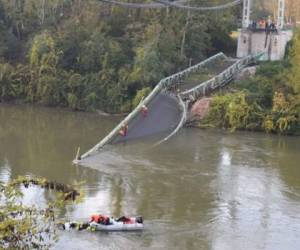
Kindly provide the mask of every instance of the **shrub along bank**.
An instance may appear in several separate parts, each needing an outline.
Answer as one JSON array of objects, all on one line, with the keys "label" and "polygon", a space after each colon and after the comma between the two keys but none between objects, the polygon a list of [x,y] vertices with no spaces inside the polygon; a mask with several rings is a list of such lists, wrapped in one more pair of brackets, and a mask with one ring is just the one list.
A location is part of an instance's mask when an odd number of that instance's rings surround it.
[{"label": "shrub along bank", "polygon": [[228,91],[214,95],[211,102],[208,114],[198,125],[202,127],[219,127],[229,129],[232,131],[237,130],[251,130],[285,134],[300,134],[300,33],[296,32],[286,59],[281,62],[269,62],[260,64],[257,69],[256,75],[245,80],[234,83]]},{"label": "shrub along bank", "polygon": [[[229,51],[234,47],[234,43],[230,36],[230,31],[236,29],[238,7],[232,8],[216,13],[190,12],[173,9],[149,9],[141,10],[124,8],[106,4],[96,0],[67,0],[51,1],[29,0],[23,1],[0,0],[0,102],[17,102],[37,103],[42,105],[53,106],[69,107],[75,110],[92,110],[99,109],[111,113],[128,111],[133,107],[143,94],[147,93],[163,77],[187,67],[190,62],[196,63],[219,51]],[[222,0],[214,0],[214,4],[222,3]]]}]

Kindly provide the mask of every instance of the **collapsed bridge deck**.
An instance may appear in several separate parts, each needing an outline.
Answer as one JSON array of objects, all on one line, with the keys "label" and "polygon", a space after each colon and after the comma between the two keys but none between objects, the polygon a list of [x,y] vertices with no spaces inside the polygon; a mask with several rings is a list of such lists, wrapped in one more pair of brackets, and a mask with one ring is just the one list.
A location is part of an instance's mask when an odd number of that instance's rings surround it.
[{"label": "collapsed bridge deck", "polygon": [[[197,64],[186,69],[161,80],[147,97],[125,118],[104,138],[90,150],[81,156],[77,155],[74,163],[81,163],[83,159],[88,157],[96,153],[105,146],[129,141],[154,135],[161,133],[161,137],[160,142],[165,141],[175,134],[184,124],[187,118],[187,107],[189,102],[194,100],[199,97],[204,96],[227,83],[232,79],[235,74],[262,55],[252,55],[237,60],[226,57],[223,53],[219,53]],[[145,106],[147,110],[146,116],[142,111]],[[126,133],[120,133],[126,126]]]}]

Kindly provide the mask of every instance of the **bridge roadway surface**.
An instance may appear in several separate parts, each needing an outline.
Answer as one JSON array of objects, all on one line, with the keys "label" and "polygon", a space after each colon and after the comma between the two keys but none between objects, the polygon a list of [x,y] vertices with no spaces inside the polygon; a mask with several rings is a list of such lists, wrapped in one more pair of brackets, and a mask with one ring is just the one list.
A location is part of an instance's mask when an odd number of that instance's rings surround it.
[{"label": "bridge roadway surface", "polygon": [[[146,116],[142,116],[142,112],[129,122],[127,134],[126,136],[117,135],[111,140],[109,144],[116,144],[152,136],[156,136],[161,139],[166,137],[176,129],[182,118],[182,111],[178,99],[170,91],[163,90],[153,98],[147,106],[148,112]],[[226,60],[226,58],[216,59],[212,64],[204,66],[199,72],[194,73],[180,81],[178,85],[178,90],[183,91],[190,89],[209,79],[214,77],[233,64],[235,62]]]},{"label": "bridge roadway surface", "polygon": [[[148,105],[148,113],[145,118],[141,113],[134,119],[128,124],[128,134],[124,137],[118,135],[112,140],[110,144],[115,144],[149,136],[154,135],[161,133],[161,136],[164,137],[171,133],[176,128],[180,121],[182,117],[182,111],[179,105],[178,101],[175,96],[170,95],[170,92],[165,92],[163,91],[156,96]],[[207,65],[199,72],[192,74],[188,77],[182,80],[179,87],[180,91],[184,91],[192,88],[198,85],[204,81],[212,78],[220,73],[233,64],[234,62],[223,59],[219,59],[211,65]]]},{"label": "bridge roadway surface", "polygon": [[137,117],[128,124],[128,129],[127,136],[123,137],[119,135],[112,140],[111,144],[114,144],[131,140],[149,136],[161,133],[165,136],[173,131],[177,126],[181,119],[181,110],[177,101],[176,98],[166,93],[161,92],[156,96],[153,99],[148,105],[148,112],[146,116],[143,116],[141,112]]},{"label": "bridge roadway surface", "polygon": [[[220,56],[211,61],[208,61],[196,72],[189,74],[183,79],[178,78],[178,83],[174,82],[172,86],[164,88],[157,94],[153,96],[147,104],[148,112],[146,116],[143,116],[142,112],[137,109],[124,120],[106,137],[93,148],[82,156],[80,163],[84,164],[82,161],[91,156],[101,148],[108,144],[113,145],[127,142],[143,138],[155,139],[155,142],[161,142],[172,136],[182,125],[186,117],[186,112],[183,101],[175,95],[183,92],[183,91],[191,89],[206,81],[215,77],[234,64],[243,62],[241,61],[232,60],[225,57]],[[126,119],[128,123],[128,128],[126,136],[122,136],[118,133],[122,123],[124,126]],[[76,164],[79,163],[76,159]],[[133,113],[134,115],[130,117]]]}]

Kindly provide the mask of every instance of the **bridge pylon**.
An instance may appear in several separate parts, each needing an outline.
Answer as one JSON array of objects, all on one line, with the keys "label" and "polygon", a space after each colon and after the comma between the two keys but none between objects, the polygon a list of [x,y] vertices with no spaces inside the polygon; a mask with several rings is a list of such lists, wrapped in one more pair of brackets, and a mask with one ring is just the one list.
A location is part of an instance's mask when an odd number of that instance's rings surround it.
[{"label": "bridge pylon", "polygon": [[291,39],[293,34],[292,30],[285,29],[284,19],[285,15],[285,0],[278,0],[278,5],[277,20],[272,20],[271,16],[267,17],[263,17],[259,20],[255,20],[251,19],[252,9],[254,5],[254,0],[243,0],[243,10],[242,29],[239,30],[238,46],[237,51],[237,57],[240,58],[253,54],[265,53],[264,54],[263,60],[269,60],[271,61],[282,60],[284,57],[287,44]]}]

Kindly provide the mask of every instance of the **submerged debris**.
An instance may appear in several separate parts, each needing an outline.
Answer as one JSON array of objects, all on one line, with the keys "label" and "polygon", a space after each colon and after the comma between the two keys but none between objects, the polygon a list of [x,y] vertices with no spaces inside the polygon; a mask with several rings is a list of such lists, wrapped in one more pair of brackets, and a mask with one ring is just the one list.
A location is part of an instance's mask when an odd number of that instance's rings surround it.
[{"label": "submerged debris", "polygon": [[27,188],[31,185],[39,186],[48,190],[52,190],[63,193],[64,197],[64,201],[69,201],[67,200],[75,201],[78,196],[80,196],[80,194],[77,190],[73,188],[68,185],[51,181],[49,181],[43,178],[37,178],[39,177],[34,178],[24,177],[18,177],[18,178],[11,182],[10,185],[13,186],[22,185],[26,188]]}]

